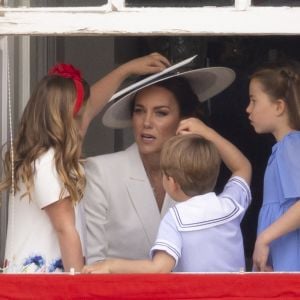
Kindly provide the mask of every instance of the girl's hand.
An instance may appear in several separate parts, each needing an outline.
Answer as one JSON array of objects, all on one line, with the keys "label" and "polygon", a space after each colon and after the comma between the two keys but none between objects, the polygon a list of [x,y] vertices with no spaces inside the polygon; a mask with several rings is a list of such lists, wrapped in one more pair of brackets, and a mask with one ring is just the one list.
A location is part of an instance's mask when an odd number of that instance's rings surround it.
[{"label": "girl's hand", "polygon": [[272,267],[267,265],[267,262],[269,254],[269,245],[263,241],[263,239],[262,235],[259,235],[255,243],[255,246],[253,254],[253,271],[262,272],[269,272],[273,271]]},{"label": "girl's hand", "polygon": [[135,75],[145,75],[159,72],[163,70],[167,67],[171,65],[168,59],[162,55],[156,52],[155,52],[148,55],[131,60],[128,62],[120,66],[119,68],[122,68],[124,72],[128,75],[126,76]]},{"label": "girl's hand", "polygon": [[109,269],[110,264],[109,260],[105,260],[105,261],[98,262],[90,265],[85,265],[81,271],[81,273],[89,274],[94,273],[110,273],[110,267]]},{"label": "girl's hand", "polygon": [[196,118],[187,118],[189,119],[185,119],[180,122],[176,133],[179,134],[186,134],[191,133],[198,134],[204,138],[208,139],[209,133],[211,130],[211,128],[206,125],[200,120]]}]

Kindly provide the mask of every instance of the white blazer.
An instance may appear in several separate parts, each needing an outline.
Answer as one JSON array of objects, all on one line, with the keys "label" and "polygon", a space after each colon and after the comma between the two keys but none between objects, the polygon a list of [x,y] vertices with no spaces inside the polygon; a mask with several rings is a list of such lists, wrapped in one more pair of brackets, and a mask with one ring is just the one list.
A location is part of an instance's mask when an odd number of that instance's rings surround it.
[{"label": "white blazer", "polygon": [[85,213],[86,233],[87,263],[91,263],[111,257],[117,257],[131,259],[144,259],[149,257],[149,253],[156,237],[160,221],[167,211],[175,202],[166,194],[161,212],[160,213],[150,184],[141,160],[136,144],[132,144],[127,150],[114,153],[88,158],[85,164],[85,168],[87,183],[83,200],[83,204]]}]

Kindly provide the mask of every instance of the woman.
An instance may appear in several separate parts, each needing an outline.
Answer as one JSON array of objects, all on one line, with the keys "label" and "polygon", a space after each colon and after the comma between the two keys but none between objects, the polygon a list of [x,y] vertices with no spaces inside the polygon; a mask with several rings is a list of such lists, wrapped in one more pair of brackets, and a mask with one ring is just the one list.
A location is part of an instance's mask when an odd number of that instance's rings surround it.
[{"label": "woman", "polygon": [[226,68],[210,68],[206,69],[199,69],[158,79],[154,82],[131,92],[108,108],[103,117],[104,124],[114,128],[120,128],[132,125],[135,139],[135,143],[124,151],[89,158],[85,165],[87,180],[87,184],[84,197],[84,205],[86,218],[87,238],[87,263],[92,263],[110,257],[119,257],[129,259],[140,259],[147,258],[150,249],[155,239],[160,221],[169,207],[173,205],[173,201],[165,192],[162,185],[162,178],[159,163],[161,149],[165,141],[175,135],[179,123],[183,118],[199,116],[200,99],[201,102],[218,93],[228,86],[234,80],[234,72]]}]

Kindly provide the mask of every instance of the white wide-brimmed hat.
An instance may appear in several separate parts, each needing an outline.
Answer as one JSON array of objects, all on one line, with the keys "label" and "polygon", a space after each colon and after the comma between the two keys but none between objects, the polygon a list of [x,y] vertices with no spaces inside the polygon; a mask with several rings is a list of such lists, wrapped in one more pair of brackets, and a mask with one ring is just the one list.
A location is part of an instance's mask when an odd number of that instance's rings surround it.
[{"label": "white wide-brimmed hat", "polygon": [[[130,105],[136,93],[141,90],[156,83],[175,77],[183,77],[188,81],[194,92],[198,97],[199,101],[203,102],[223,91],[226,88],[235,80],[235,73],[232,69],[225,67],[210,67],[208,68],[203,68],[180,72],[173,74],[168,74],[164,71],[165,76],[162,77],[162,72],[150,76],[151,80],[144,79],[140,82],[134,84],[130,87],[123,89],[129,91],[124,95],[123,91],[118,92],[110,101],[112,103],[106,110],[103,116],[102,121],[105,126],[112,128],[125,128],[131,126],[131,116]],[[172,70],[177,69],[173,65]],[[117,97],[118,95],[122,95],[122,92],[124,96]]]}]

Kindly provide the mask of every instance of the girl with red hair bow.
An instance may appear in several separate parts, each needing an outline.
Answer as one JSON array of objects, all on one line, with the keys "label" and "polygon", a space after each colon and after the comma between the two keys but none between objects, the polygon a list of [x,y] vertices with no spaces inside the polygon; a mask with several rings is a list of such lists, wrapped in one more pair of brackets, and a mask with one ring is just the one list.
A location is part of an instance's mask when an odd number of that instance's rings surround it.
[{"label": "girl with red hair bow", "polygon": [[170,64],[168,60],[156,52],[146,56],[132,60],[118,67],[90,88],[81,75],[80,71],[67,64],[59,64],[53,67],[45,77],[38,83],[27,104],[23,113],[16,136],[13,143],[13,149],[8,149],[5,158],[5,178],[0,184],[0,192],[10,188],[8,228],[5,255],[7,272],[55,272],[68,271],[72,268],[76,271],[80,271],[84,263],[83,253],[79,234],[75,224],[78,207],[78,203],[82,197],[85,184],[85,176],[80,162],[81,150],[81,143],[90,122],[98,114],[126,77],[135,74],[139,75],[154,73],[160,71]]}]

